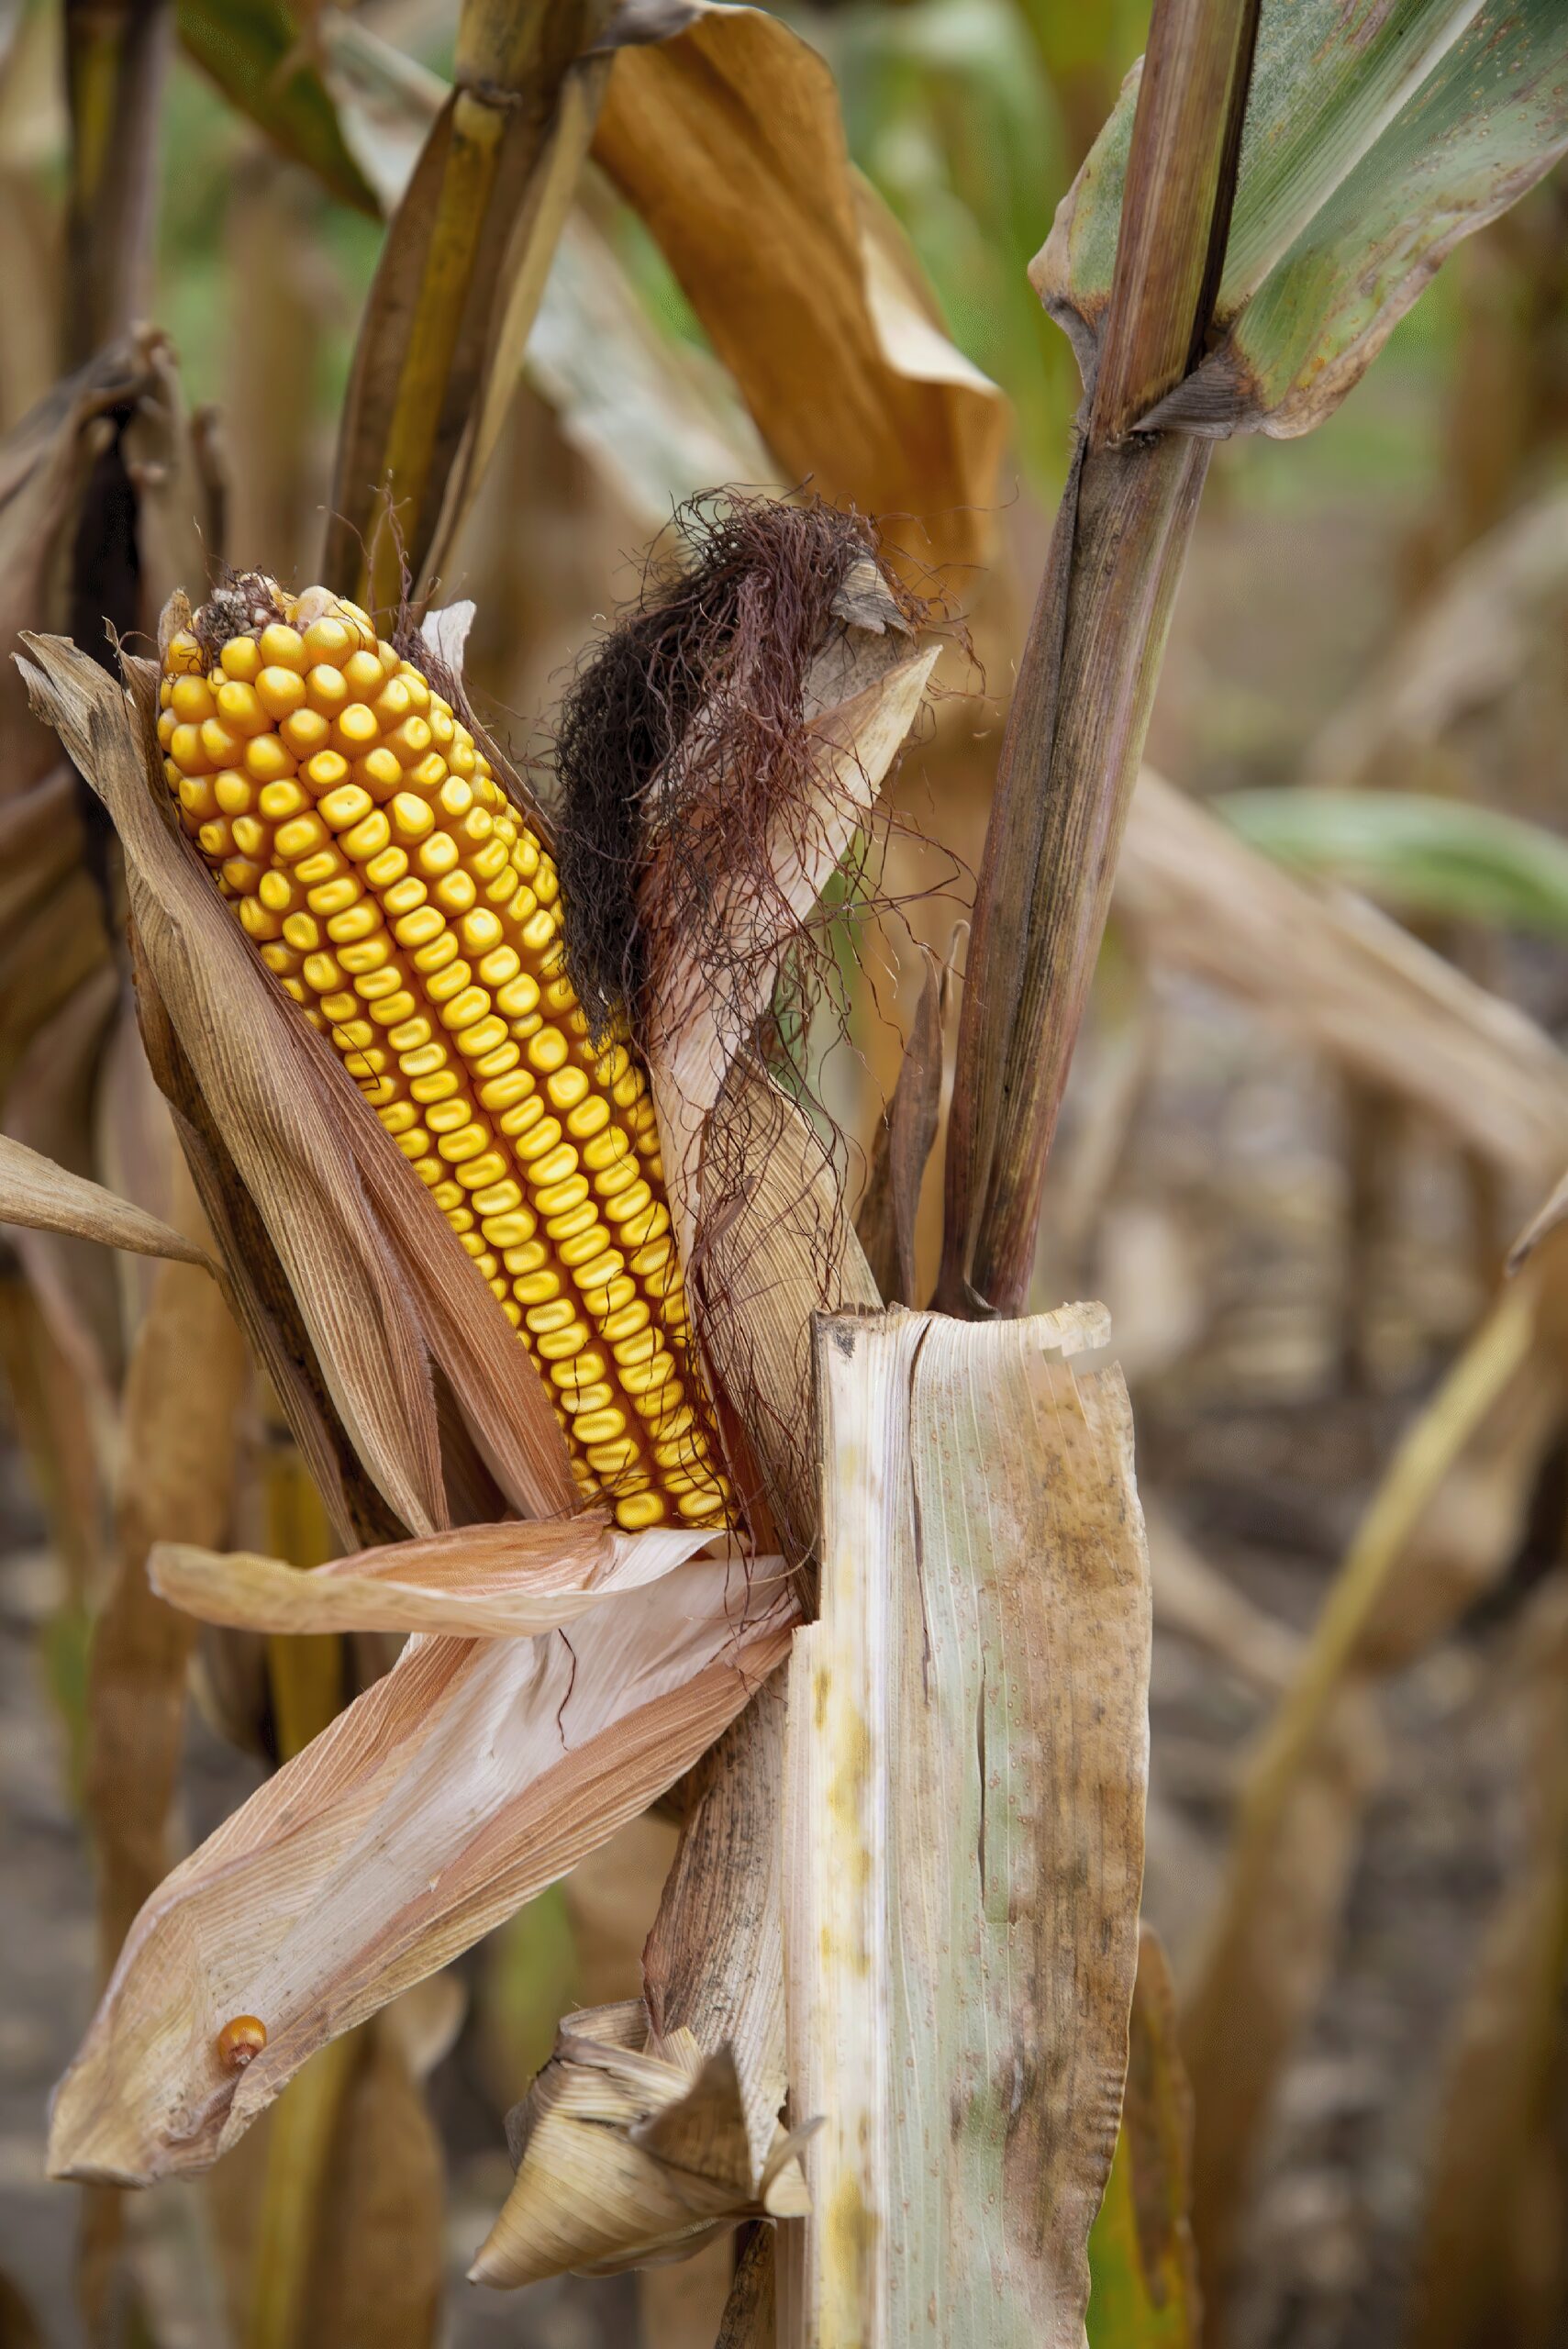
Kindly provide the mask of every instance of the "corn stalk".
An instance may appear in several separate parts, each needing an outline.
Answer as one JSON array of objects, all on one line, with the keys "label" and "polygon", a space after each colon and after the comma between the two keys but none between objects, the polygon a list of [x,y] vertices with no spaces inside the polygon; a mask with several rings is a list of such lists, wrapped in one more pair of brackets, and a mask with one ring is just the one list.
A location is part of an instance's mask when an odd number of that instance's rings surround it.
[{"label": "corn stalk", "polygon": [[1256,0],[1184,0],[1156,9],[1139,95],[1109,303],[1074,457],[1007,722],[975,909],[948,1147],[944,1254],[938,1299],[951,1313],[1018,1312],[1027,1293],[1051,1136],[1093,971],[1170,617],[1208,461],[1207,445],[1182,436],[1132,431],[1193,366],[1209,327],[1229,227],[1257,19]]}]

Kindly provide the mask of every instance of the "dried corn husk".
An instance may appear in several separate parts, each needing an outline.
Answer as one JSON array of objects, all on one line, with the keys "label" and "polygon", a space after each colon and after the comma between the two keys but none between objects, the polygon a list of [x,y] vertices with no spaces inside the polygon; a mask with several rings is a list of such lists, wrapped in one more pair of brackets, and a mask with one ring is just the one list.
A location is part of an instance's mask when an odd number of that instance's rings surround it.
[{"label": "dried corn husk", "polygon": [[419,1534],[450,1521],[432,1375],[440,1371],[501,1493],[530,1515],[569,1507],[573,1493],[563,1446],[542,1385],[485,1286],[330,1052],[280,994],[153,795],[149,743],[134,702],[92,662],[61,640],[29,638],[25,673],[37,711],[53,724],[113,816],[122,843],[135,934],[194,1084],[284,1269],[336,1411],[376,1486],[404,1526]]},{"label": "dried corn husk", "polygon": [[216,1275],[218,1269],[206,1250],[157,1218],[86,1178],[74,1174],[14,1139],[0,1134],[0,1222],[65,1234],[143,1254],[201,1266]]},{"label": "dried corn husk", "polygon": [[[445,1631],[469,1637],[521,1637],[559,1629],[621,1593],[643,1587],[681,1565],[713,1538],[705,1529],[660,1529],[628,1535],[595,1511],[569,1519],[478,1526],[345,1557],[302,1574],[281,1559],[246,1553],[223,1554],[168,1542],[158,1543],[149,1561],[150,1580],[164,1598],[203,1620],[273,1633]],[[782,1560],[751,1561],[753,1584],[773,1579]]]},{"label": "dried corn husk", "polygon": [[[766,1688],[707,1759],[693,1789],[683,1844],[644,1956],[644,1997],[634,2024],[617,2008],[575,2017],[524,2110],[541,2131],[475,2272],[484,2280],[516,2284],[595,2258],[617,2266],[700,2247],[714,2228],[772,2206],[764,2193],[784,2088],[777,1802],[783,1743],[780,1694]],[[747,1059],[742,1048],[784,952],[844,852],[917,707],[930,661],[907,657],[892,598],[867,563],[839,629],[806,685],[824,742],[820,801],[778,833],[772,936],[760,934],[754,897],[735,906],[736,952],[754,990],[745,1000],[690,963],[657,974],[662,1016],[650,1052],[675,1216],[689,1242],[703,1218],[693,1286],[705,1301],[704,1340],[723,1390],[744,1402],[745,1433],[793,1558],[809,1547],[817,1512],[810,1444],[810,1314],[824,1305],[880,1303],[825,1152],[802,1111]],[[631,2029],[639,2049],[685,2046],[692,2062],[725,2060],[744,2119],[750,2154],[731,2165],[721,2201],[710,2177],[696,2203],[690,2181],[673,2181],[630,2149],[631,2105],[606,2111],[597,2042],[621,2044]],[[702,1195],[703,1166],[714,1157],[746,1170],[742,1186],[716,1206]],[[559,2193],[561,2175],[575,2181],[573,2198]]]},{"label": "dried corn husk", "polygon": [[783,955],[809,917],[859,829],[869,820],[880,786],[917,717],[938,652],[936,648],[909,654],[896,608],[869,561],[863,564],[871,627],[851,618],[815,663],[806,687],[809,729],[818,758],[816,804],[785,811],[767,857],[773,885],[764,896],[748,879],[717,917],[726,950],[718,971],[677,959],[654,975],[655,1002],[647,1043],[675,1224],[688,1254],[703,1211],[700,1161],[703,1130],[774,985]]},{"label": "dried corn husk", "polygon": [[795,2143],[778,2130],[762,2165],[754,2161],[737,2063],[728,2043],[707,2057],[692,2032],[679,2026],[663,2038],[651,2031],[645,2006],[639,1998],[564,2019],[554,2054],[508,2122],[518,2176],[512,2195],[470,2270],[474,2281],[512,2287],[567,2271],[606,2273],[695,2250],[716,2232],[747,2216],[800,2216],[806,2208]]},{"label": "dried corn husk", "polygon": [[[53,2173],[134,2183],[205,2166],[236,2140],[312,2053],[448,1962],[653,1798],[711,1742],[786,1650],[793,1604],[771,1586],[754,1595],[728,1562],[695,1559],[582,1620],[569,1640],[415,1639],[395,1666],[176,1869],[140,1913],[84,2043],[56,2094],[49,2154]],[[228,2015],[261,2017],[269,2042],[237,2080],[219,2064],[216,2036]]]}]

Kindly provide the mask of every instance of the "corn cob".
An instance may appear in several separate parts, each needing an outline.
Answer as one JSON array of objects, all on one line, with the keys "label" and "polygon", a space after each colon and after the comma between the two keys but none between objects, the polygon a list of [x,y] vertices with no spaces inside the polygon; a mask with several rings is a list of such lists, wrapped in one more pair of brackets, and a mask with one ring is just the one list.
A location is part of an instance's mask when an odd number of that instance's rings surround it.
[{"label": "corn cob", "polygon": [[181,822],[276,980],[326,1037],[476,1264],[549,1384],[580,1490],[606,1499],[623,1528],[725,1522],[729,1502],[695,1362],[646,1077],[622,1041],[596,1052],[564,971],[557,872],[460,718],[416,666],[378,637],[366,613],[317,587],[293,598],[270,584],[247,581],[220,620],[174,634],[164,656],[158,734]]}]

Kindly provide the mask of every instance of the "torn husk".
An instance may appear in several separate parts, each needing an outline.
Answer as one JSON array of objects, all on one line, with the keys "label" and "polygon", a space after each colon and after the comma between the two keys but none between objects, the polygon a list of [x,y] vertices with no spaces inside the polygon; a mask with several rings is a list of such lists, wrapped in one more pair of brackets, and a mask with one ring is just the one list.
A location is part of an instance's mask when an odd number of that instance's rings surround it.
[{"label": "torn husk", "polygon": [[[445,1964],[651,1802],[709,1745],[785,1653],[794,1608],[775,1586],[752,1594],[728,1562],[695,1559],[581,1620],[570,1639],[414,1639],[395,1664],[170,1876],[139,1915],[83,2044],[56,2093],[49,2150],[51,2174],[131,2183],[204,2167],[231,2144],[312,2053]],[[259,2017],[266,2043],[239,2076],[224,2070],[218,2035],[232,2016]]]},{"label": "torn husk", "polygon": [[651,2030],[641,1999],[564,2018],[553,2055],[507,2123],[518,2178],[470,2272],[474,2281],[517,2287],[567,2271],[599,2275],[689,2254],[719,2231],[750,2217],[801,2217],[806,2207],[796,2142],[776,2128],[763,2162],[754,2161],[735,2054],[727,2043],[709,2056],[691,2032],[680,2026],[662,2039]]},{"label": "torn husk", "polygon": [[[218,1553],[172,1542],[159,1542],[149,1558],[149,1579],[164,1598],[202,1620],[270,1633],[304,1634],[368,1631],[405,1633],[444,1631],[468,1637],[525,1637],[557,1630],[626,1591],[638,1589],[673,1571],[714,1538],[706,1529],[658,1529],[629,1534],[609,1523],[602,1511],[585,1511],[573,1518],[480,1526],[360,1553],[302,1573],[283,1560],[249,1553]],[[755,1587],[781,1577],[782,1558],[750,1559],[748,1575]]]},{"label": "torn husk", "polygon": [[[473,1438],[506,1497],[529,1514],[550,1514],[573,1497],[560,1440],[540,1380],[450,1230],[328,1048],[295,1014],[160,805],[168,795],[137,709],[100,668],[61,640],[29,638],[25,674],[36,710],[55,727],[113,816],[124,850],[134,932],[198,1090],[276,1251],[339,1415],[364,1466],[404,1526],[418,1534],[449,1521],[432,1376],[436,1366],[454,1389]],[[143,666],[129,663],[134,685],[146,685]]]},{"label": "torn husk", "polygon": [[740,499],[682,517],[686,570],[651,578],[641,607],[606,639],[568,699],[558,755],[565,789],[562,879],[577,908],[567,948],[573,978],[588,1011],[623,1002],[650,1070],[670,1203],[708,1365],[739,1417],[749,1462],[733,1465],[802,1553],[815,1520],[814,1478],[804,1432],[811,1391],[806,1327],[811,1309],[879,1301],[842,1204],[836,1169],[804,1110],[768,1073],[776,987],[799,963],[811,974],[818,899],[872,823],[879,790],[917,717],[939,648],[910,645],[923,609],[892,583],[863,525],[819,507],[795,510]]}]

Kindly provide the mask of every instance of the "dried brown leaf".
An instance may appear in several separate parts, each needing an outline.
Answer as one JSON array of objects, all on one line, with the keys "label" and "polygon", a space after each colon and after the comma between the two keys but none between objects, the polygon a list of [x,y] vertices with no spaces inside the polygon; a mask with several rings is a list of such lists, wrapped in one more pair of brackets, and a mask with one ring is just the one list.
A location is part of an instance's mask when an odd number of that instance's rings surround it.
[{"label": "dried brown leaf", "polygon": [[619,51],[592,151],[651,230],[788,479],[806,479],[828,498],[886,518],[919,561],[983,560],[991,540],[996,475],[1007,429],[1005,403],[953,346],[910,288],[918,278],[899,229],[857,181],[850,164],[829,68],[796,32],[760,9],[709,8],[667,39]]},{"label": "dried brown leaf", "polygon": [[[674,1570],[713,1537],[704,1529],[669,1529],[628,1535],[597,1514],[569,1519],[480,1525],[342,1558],[303,1574],[280,1559],[247,1553],[223,1554],[164,1542],[154,1550],[148,1568],[154,1587],[171,1603],[203,1620],[275,1633],[376,1631],[403,1633],[444,1631],[469,1637],[519,1637],[560,1629],[604,1602]],[[782,1561],[754,1560],[753,1577],[776,1575]]]},{"label": "dried brown leaf", "polygon": [[1152,960],[1195,973],[1239,995],[1358,1073],[1415,1103],[1496,1165],[1542,1186],[1568,1156],[1568,1061],[1526,1015],[1485,991],[1361,899],[1293,878],[1146,768],[1135,796],[1117,881],[1117,907]]},{"label": "dried brown leaf", "polygon": [[[164,1265],[133,1348],[123,1400],[122,1466],[116,1501],[117,1573],[95,1622],[90,1664],[85,1799],[99,1863],[100,1961],[106,1973],[139,1906],[151,1892],[166,1866],[166,1820],[183,1738],[185,1670],[195,1628],[154,1594],[146,1576],[149,1549],[166,1538],[208,1543],[221,1539],[228,1520],[239,1415],[250,1372],[244,1344],[217,1286],[200,1268],[206,1253],[195,1247],[195,1261]],[[200,1216],[188,1197],[182,1215],[191,1230],[201,1230]]]},{"label": "dried brown leaf", "polygon": [[0,1221],[41,1230],[67,1233],[110,1246],[200,1266],[216,1275],[217,1265],[206,1251],[158,1219],[86,1178],[71,1173],[9,1136],[0,1135]]},{"label": "dried brown leaf", "polygon": [[892,1098],[877,1133],[866,1188],[856,1218],[856,1231],[884,1303],[914,1304],[916,1289],[915,1236],[920,1189],[937,1131],[942,1074],[942,1029],[947,972],[930,949],[925,947],[926,975]]},{"label": "dried brown leaf", "polygon": [[[697,1559],[582,1619],[571,1637],[473,1642],[436,1636],[412,1641],[395,1665],[173,1872],[142,1910],[83,2047],[56,2093],[50,2147],[52,2172],[129,2182],[204,2167],[241,2134],[309,2055],[471,1944],[651,1801],[711,1742],[786,1650],[793,1608],[775,1589],[752,1594],[728,1563]],[[216,2043],[223,2021],[239,2012],[261,2016],[269,2042],[238,2078],[223,2072]]]},{"label": "dried brown leaf", "polygon": [[804,2198],[797,2162],[779,2132],[776,2162],[760,2170],[754,2166],[735,2054],[726,2045],[706,2059],[694,2035],[680,2026],[662,2038],[652,2032],[641,2000],[565,2018],[553,2056],[507,2124],[518,2172],[510,2197],[470,2271],[474,2281],[510,2288],[565,2272],[606,2273],[697,2249],[720,2227],[751,2214],[800,2215]]}]

